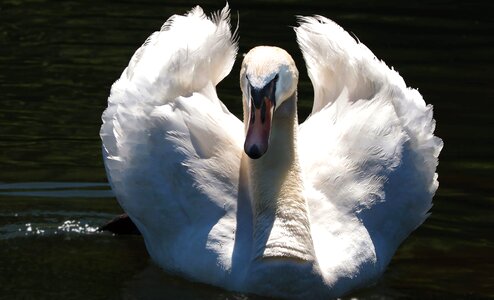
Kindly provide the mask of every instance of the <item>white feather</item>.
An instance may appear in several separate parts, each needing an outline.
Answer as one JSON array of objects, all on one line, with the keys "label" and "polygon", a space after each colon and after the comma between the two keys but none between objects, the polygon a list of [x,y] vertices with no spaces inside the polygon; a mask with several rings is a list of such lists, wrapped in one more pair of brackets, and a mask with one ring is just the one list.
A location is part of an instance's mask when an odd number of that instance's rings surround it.
[{"label": "white feather", "polygon": [[[285,260],[262,260],[263,250],[253,241],[255,216],[262,215],[253,208],[249,162],[243,154],[244,124],[229,112],[216,95],[216,85],[231,71],[237,51],[237,45],[229,23],[229,11],[227,7],[209,19],[198,6],[184,16],[173,16],[137,50],[119,79],[112,87],[100,134],[103,142],[103,154],[108,177],[119,202],[140,230],[152,259],[166,271],[194,280],[237,291],[289,298],[336,297],[375,281],[384,270],[400,243],[425,220],[438,184],[435,172],[442,141],[433,135],[432,106],[427,106],[418,91],[407,88],[402,78],[335,23],[323,17],[302,17],[296,32],[314,88],[315,99],[312,114],[298,129],[298,159],[290,170],[295,177],[284,181],[279,178],[256,178],[261,182],[282,182],[272,188],[273,194],[294,196],[300,188],[304,196],[287,210],[275,206],[287,219],[275,219],[275,239],[277,253],[292,253],[279,248],[300,248],[309,253],[301,259],[315,262],[308,265]],[[298,73],[288,60],[278,57],[271,66],[261,66],[253,82],[267,82],[273,79],[277,67],[292,71],[280,75],[284,101],[295,89],[289,84]],[[309,237],[298,246],[288,244],[294,237],[305,236],[310,226]],[[284,103],[277,113],[288,113],[290,105]],[[289,228],[299,231],[285,238]],[[283,152],[283,143],[272,148]],[[274,168],[264,174],[277,174],[278,169]],[[284,139],[280,132],[273,139]],[[262,53],[272,53],[267,47]],[[302,177],[296,177],[300,169]]]},{"label": "white feather", "polygon": [[[309,203],[312,213],[311,223],[315,228],[315,245],[317,258],[325,258],[325,262],[320,261],[322,270],[326,272],[327,279],[340,276],[333,269],[335,263],[353,269],[352,277],[365,273],[369,274],[382,272],[400,243],[417,227],[424,221],[431,206],[431,200],[438,186],[436,168],[443,141],[433,135],[434,123],[431,106],[427,106],[419,93],[407,87],[399,74],[377,59],[367,47],[356,41],[338,25],[323,17],[307,18],[301,18],[301,26],[296,28],[297,38],[302,50],[315,91],[315,100],[312,114],[300,127],[299,140],[300,158],[309,192]],[[364,239],[355,236],[365,234],[372,247],[348,249],[353,242]],[[339,255],[327,255],[334,252],[334,244],[349,245],[341,249]],[[368,257],[370,264],[363,264],[354,257]],[[335,219],[345,219],[341,227],[335,226]],[[349,259],[343,264],[342,259],[345,255]],[[336,237],[344,242],[335,242]]]},{"label": "white feather", "polygon": [[[230,30],[228,5],[212,19],[206,17],[200,7],[196,7],[185,16],[173,16],[138,49],[120,78],[112,87],[107,109],[104,113],[101,134],[103,140],[105,163],[111,184],[121,205],[136,224],[143,235],[151,257],[169,271],[185,275],[192,279],[217,284],[225,277],[216,269],[209,267],[223,261],[223,273],[231,266],[232,234],[225,235],[224,231],[233,232],[235,227],[234,216],[237,204],[239,169],[242,145],[243,125],[236,117],[232,115],[216,96],[215,85],[230,72],[236,55],[237,47]],[[222,244],[225,248],[220,251],[217,244]],[[215,249],[208,252],[205,247]]]}]

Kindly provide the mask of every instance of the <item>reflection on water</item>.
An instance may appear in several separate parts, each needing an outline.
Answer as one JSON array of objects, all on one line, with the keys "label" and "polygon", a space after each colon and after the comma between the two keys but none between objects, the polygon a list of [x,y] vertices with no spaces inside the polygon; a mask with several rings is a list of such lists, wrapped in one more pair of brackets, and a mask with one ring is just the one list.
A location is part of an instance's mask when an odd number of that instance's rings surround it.
[{"label": "reflection on water", "polygon": [[[151,265],[140,237],[115,237],[95,232],[95,228],[121,212],[108,187],[102,163],[99,135],[100,116],[105,106],[110,86],[120,73],[139,44],[171,14],[184,12],[197,3],[190,1],[103,2],[94,0],[82,1],[4,0],[0,5],[0,280],[0,298],[103,298],[157,298],[166,294],[173,298],[244,299],[254,297],[231,293],[168,276]],[[438,134],[445,142],[439,165],[440,188],[435,198],[431,217],[403,244],[380,282],[375,286],[351,295],[360,299],[486,298],[494,296],[494,242],[492,238],[494,198],[493,173],[494,134],[490,106],[494,92],[492,75],[494,44],[493,2],[439,0],[430,2],[362,1],[272,1],[230,2],[235,23],[238,15],[240,24],[240,54],[259,44],[280,45],[293,55],[301,73],[299,92],[300,120],[310,112],[312,92],[292,30],[297,14],[320,14],[330,17],[352,32],[381,58],[398,70],[410,86],[418,87],[427,102],[434,105]],[[219,93],[232,112],[241,115],[238,83],[239,59],[231,75],[220,84]],[[222,8],[224,1],[210,1],[202,5],[207,10]]]}]

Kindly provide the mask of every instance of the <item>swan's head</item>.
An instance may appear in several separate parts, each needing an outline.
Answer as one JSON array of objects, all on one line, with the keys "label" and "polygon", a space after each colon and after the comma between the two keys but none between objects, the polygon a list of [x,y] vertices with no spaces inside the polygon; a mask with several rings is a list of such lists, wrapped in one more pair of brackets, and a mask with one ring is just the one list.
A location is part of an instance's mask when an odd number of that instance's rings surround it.
[{"label": "swan's head", "polygon": [[292,58],[285,50],[277,47],[260,46],[254,48],[247,53],[243,61],[240,76],[240,82],[243,95],[245,120],[248,122],[244,150],[249,157],[253,159],[260,158],[268,149],[272,123],[274,114],[279,113],[284,113],[279,109],[284,102],[289,99],[295,100],[294,94],[298,83],[298,71]]}]

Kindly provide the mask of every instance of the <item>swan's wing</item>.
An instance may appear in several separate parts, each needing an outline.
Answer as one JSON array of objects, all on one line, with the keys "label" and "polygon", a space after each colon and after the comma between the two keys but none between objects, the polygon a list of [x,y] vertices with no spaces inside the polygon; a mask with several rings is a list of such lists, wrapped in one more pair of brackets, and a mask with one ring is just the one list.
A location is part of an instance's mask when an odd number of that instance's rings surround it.
[{"label": "swan's wing", "polygon": [[[435,123],[432,117],[432,106],[426,104],[417,90],[407,88],[400,75],[374,56],[370,50],[361,43],[356,41],[338,25],[323,17],[306,17],[301,19],[300,25],[296,30],[298,42],[302,50],[315,93],[313,113],[301,126],[299,136],[300,157],[309,195],[312,217],[324,227],[331,215],[324,215],[324,211],[347,217],[364,225],[372,240],[378,258],[385,265],[400,242],[414,229],[424,221],[431,206],[431,200],[438,186],[436,168],[443,141],[433,135]],[[333,233],[352,234],[350,227],[337,229],[333,221]]]},{"label": "swan's wing", "polygon": [[341,97],[354,101],[360,99],[370,99],[376,90],[375,84],[381,84],[381,77],[386,76],[380,72],[388,71],[383,68],[373,69],[372,67],[379,63],[373,54],[364,44],[357,42],[342,28],[331,20],[321,16],[313,17],[300,17],[300,26],[295,29],[297,36],[297,41],[301,49],[314,90],[314,101],[312,114],[314,114]]},{"label": "swan's wing", "polygon": [[[126,69],[112,87],[100,134],[103,142],[103,154],[109,180],[119,202],[141,231],[145,239],[149,252],[159,264],[186,274],[191,272],[183,269],[185,264],[176,260],[181,258],[188,259],[188,265],[195,266],[194,259],[207,261],[209,257],[187,253],[199,247],[208,248],[213,254],[216,243],[207,237],[214,230],[227,231],[229,223],[221,224],[219,220],[234,213],[236,204],[243,126],[240,120],[230,113],[217,96],[215,86],[231,71],[237,51],[237,45],[230,31],[228,6],[211,18],[206,17],[200,7],[196,7],[185,16],[174,16],[167,20],[160,31],[153,33],[135,53]],[[183,255],[172,251],[184,251]]]}]

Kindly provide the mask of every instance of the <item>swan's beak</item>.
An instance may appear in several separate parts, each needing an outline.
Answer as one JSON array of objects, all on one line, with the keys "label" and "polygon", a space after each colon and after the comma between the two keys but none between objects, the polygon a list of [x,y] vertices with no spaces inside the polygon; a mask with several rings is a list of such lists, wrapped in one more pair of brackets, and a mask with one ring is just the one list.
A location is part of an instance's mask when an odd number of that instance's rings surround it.
[{"label": "swan's beak", "polygon": [[272,81],[263,88],[261,89],[250,87],[249,123],[246,135],[246,139],[244,145],[244,151],[251,159],[257,159],[264,155],[268,149],[273,115],[275,107],[275,103],[274,99],[275,81]]}]

